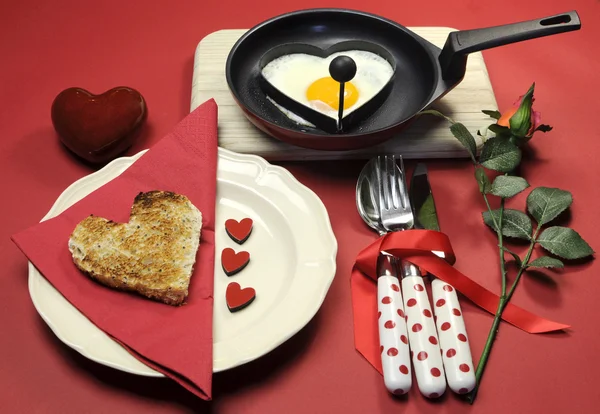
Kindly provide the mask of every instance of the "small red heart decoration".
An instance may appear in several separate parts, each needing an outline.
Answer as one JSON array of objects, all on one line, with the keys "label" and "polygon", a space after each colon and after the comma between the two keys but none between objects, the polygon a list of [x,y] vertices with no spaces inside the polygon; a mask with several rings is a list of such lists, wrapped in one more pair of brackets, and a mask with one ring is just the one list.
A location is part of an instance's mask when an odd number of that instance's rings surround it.
[{"label": "small red heart decoration", "polygon": [[246,307],[251,303],[252,303],[256,296],[256,293],[254,289],[250,287],[242,289],[239,284],[235,282],[231,282],[227,287],[226,294],[226,301],[228,307],[231,312],[235,312],[240,310]]},{"label": "small red heart decoration", "polygon": [[237,254],[232,248],[226,248],[222,251],[221,258],[222,266],[227,276],[231,276],[241,271],[249,263],[250,259],[250,254],[245,251],[241,251]]},{"label": "small red heart decoration", "polygon": [[104,163],[113,159],[128,149],[133,143],[147,117],[147,108],[145,100],[139,92],[127,87],[116,87],[98,95],[93,94],[81,88],[67,88],[59,94],[52,103],[51,112],[52,123],[63,144],[74,153],[85,160],[92,163]]},{"label": "small red heart decoration", "polygon": [[236,243],[241,244],[247,240],[251,233],[253,225],[253,220],[249,218],[244,218],[239,222],[234,219],[228,219],[225,223],[226,232]]}]

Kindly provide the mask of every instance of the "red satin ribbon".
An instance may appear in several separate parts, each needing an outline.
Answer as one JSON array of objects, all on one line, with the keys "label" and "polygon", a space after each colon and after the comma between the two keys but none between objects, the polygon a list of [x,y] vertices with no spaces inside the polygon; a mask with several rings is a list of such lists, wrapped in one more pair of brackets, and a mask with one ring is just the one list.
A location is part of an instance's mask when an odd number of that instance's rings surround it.
[{"label": "red satin ribbon", "polygon": [[[456,259],[448,237],[440,232],[428,230],[411,230],[400,232],[394,232],[386,234],[360,252],[353,268],[351,282],[355,336],[355,345],[358,351],[381,373],[381,365],[377,318],[377,287],[373,282],[376,278],[376,263],[380,251],[384,251],[411,262],[443,281],[450,284],[472,302],[494,315],[499,302],[499,296],[483,287],[452,267]],[[562,330],[571,326],[545,319],[509,303],[503,312],[502,319],[507,322],[529,333],[541,333]],[[445,259],[439,257],[431,251],[444,251]]]}]

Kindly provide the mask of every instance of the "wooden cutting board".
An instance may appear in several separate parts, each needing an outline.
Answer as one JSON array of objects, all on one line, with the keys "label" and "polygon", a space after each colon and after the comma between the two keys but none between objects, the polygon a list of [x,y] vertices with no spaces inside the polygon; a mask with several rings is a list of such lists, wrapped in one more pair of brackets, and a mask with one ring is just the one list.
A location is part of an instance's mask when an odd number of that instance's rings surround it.
[{"label": "wooden cutting board", "polygon": [[[200,41],[196,49],[194,63],[191,99],[191,111],[210,98],[214,98],[218,106],[219,146],[236,152],[255,154],[273,161],[296,160],[365,159],[384,152],[398,154],[406,158],[463,158],[468,156],[462,147],[449,131],[449,123],[431,115],[422,116],[399,135],[379,145],[363,149],[347,151],[324,151],[301,148],[276,140],[254,127],[245,117],[233,99],[226,82],[225,73],[225,64],[230,50],[236,41],[245,33],[246,29],[228,29],[211,33]],[[476,138],[479,147],[482,143],[475,131],[490,124],[492,120],[481,112],[482,109],[498,110],[496,101],[482,54],[480,52],[469,55],[466,75],[461,83],[432,107],[439,110],[456,121],[464,123]],[[456,29],[441,27],[412,27],[411,30],[441,48],[444,44],[448,34]]]}]

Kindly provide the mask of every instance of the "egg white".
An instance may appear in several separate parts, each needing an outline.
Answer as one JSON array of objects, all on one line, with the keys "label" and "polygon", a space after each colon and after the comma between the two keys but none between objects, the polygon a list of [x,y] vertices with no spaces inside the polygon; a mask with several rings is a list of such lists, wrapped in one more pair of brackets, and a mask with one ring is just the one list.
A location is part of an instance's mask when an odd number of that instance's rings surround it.
[{"label": "egg white", "polygon": [[[386,59],[374,53],[361,50],[353,50],[335,53],[326,58],[302,53],[284,55],[271,61],[263,68],[262,73],[265,79],[281,92],[298,102],[322,113],[336,120],[338,119],[338,111],[319,101],[309,101],[306,96],[307,89],[313,82],[321,78],[330,76],[329,71],[329,64],[336,56],[345,55],[350,57],[356,62],[357,70],[355,77],[350,81],[358,91],[358,99],[356,103],[343,111],[343,117],[359,108],[374,97],[386,85],[393,75],[393,67]],[[310,123],[284,107],[276,106],[287,116],[294,121],[303,125],[311,125]]]},{"label": "egg white", "polygon": [[279,110],[290,119],[300,125],[314,128],[316,126],[315,125],[298,115],[284,107],[279,104],[271,98],[272,97],[267,96],[267,99]]}]

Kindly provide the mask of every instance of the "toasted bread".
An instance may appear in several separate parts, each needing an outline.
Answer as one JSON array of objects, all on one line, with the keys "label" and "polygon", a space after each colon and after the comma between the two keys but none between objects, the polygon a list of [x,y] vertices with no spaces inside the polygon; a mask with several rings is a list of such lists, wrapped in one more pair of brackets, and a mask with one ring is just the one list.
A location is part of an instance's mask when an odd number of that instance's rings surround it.
[{"label": "toasted bread", "polygon": [[128,223],[117,223],[107,219],[91,215],[80,222],[76,227],[70,237],[69,246],[75,266],[95,280],[109,287],[125,291],[135,292],[148,298],[171,305],[182,305],[188,295],[188,289],[199,245],[202,226],[202,214],[185,196],[165,191],[152,191],[144,193],[139,193],[135,198]]}]

